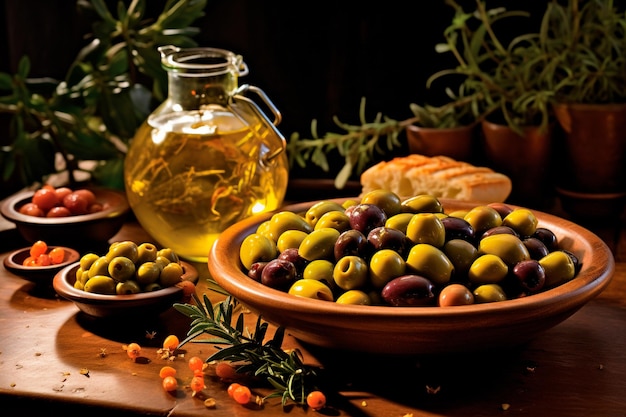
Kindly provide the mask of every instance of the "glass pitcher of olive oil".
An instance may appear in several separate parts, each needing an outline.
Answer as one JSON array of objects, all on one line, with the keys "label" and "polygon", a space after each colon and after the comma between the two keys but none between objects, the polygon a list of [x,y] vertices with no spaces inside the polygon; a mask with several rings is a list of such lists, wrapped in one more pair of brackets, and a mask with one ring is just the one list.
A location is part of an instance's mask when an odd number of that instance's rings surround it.
[{"label": "glass pitcher of olive oil", "polygon": [[[238,85],[238,77],[248,74],[248,69],[241,56],[228,51],[214,48],[180,48],[165,46],[159,48],[162,65],[168,73],[168,97],[148,118],[138,130],[131,143],[125,161],[124,171],[126,192],[131,208],[142,227],[163,247],[169,247],[182,257],[191,261],[206,262],[212,244],[222,230],[238,221],[257,213],[274,210],[282,204],[287,187],[288,171],[285,139],[276,128],[281,118],[280,113],[262,90],[254,86]],[[273,120],[269,119],[252,98],[254,94],[273,114]]]}]

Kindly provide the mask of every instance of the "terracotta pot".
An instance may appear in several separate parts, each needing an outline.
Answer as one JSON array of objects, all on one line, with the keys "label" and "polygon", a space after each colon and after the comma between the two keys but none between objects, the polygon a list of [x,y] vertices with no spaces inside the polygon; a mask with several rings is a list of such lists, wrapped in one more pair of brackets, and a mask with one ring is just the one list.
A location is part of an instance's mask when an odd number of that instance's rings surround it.
[{"label": "terracotta pot", "polygon": [[411,125],[406,128],[406,132],[409,150],[412,153],[433,156],[444,155],[460,161],[465,161],[469,162],[473,160],[475,156],[476,142],[475,125],[464,126],[452,128],[428,128]]},{"label": "terracotta pot", "polygon": [[507,201],[517,204],[528,206],[546,206],[550,204],[550,199],[554,193],[551,168],[552,128],[542,129],[532,126],[523,128],[523,135],[518,134],[508,126],[487,121],[483,121],[481,125],[483,136],[483,150],[486,159],[485,163],[493,169],[506,175],[511,179],[513,187],[512,192]]},{"label": "terracotta pot", "polygon": [[553,108],[557,119],[564,132],[564,152],[558,162],[563,169],[559,179],[560,185],[566,189],[589,193],[620,193],[626,191],[626,104],[595,105],[581,104],[555,104]]}]

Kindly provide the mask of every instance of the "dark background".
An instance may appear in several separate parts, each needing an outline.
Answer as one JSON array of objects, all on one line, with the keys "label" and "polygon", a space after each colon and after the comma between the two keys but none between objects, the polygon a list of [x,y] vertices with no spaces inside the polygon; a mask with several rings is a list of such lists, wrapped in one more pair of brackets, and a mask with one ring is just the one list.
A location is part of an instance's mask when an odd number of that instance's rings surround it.
[{"label": "dark background", "polygon": [[[195,39],[199,45],[223,48],[242,54],[251,74],[239,81],[262,88],[282,113],[284,121],[278,126],[286,137],[297,131],[304,137],[310,137],[311,119],[317,119],[320,133],[337,130],[332,120],[334,114],[344,123],[358,123],[359,107],[362,96],[367,99],[367,115],[370,120],[379,112],[393,119],[402,120],[412,116],[408,105],[413,102],[421,103],[441,98],[441,91],[426,91],[426,78],[436,71],[454,64],[451,54],[440,55],[435,50],[435,45],[443,40],[443,31],[449,24],[454,11],[441,0],[387,0],[382,2],[257,0],[209,0],[204,17],[194,23],[202,32]],[[62,78],[84,42],[91,28],[89,18],[77,11],[76,0],[4,0],[0,9],[0,71],[13,73],[21,56],[28,55],[32,63],[31,76]],[[546,1],[498,0],[492,5],[504,5],[509,9],[531,10],[535,17],[525,22],[524,30],[535,30]],[[292,177],[334,177],[334,173],[319,173],[312,165],[305,171],[294,169]],[[164,4],[164,0],[148,0],[149,15],[156,16]],[[459,3],[473,7],[473,0],[464,0]],[[117,1],[108,1],[114,14]]]}]

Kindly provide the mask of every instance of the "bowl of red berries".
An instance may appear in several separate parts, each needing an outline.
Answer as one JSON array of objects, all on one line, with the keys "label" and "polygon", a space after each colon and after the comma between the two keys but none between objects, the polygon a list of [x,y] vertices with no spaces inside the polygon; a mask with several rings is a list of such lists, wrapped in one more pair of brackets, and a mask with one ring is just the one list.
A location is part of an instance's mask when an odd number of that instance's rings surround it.
[{"label": "bowl of red berries", "polygon": [[0,208],[0,212],[5,219],[15,224],[22,237],[31,244],[41,239],[51,245],[73,246],[87,242],[93,244],[106,242],[120,230],[130,210],[124,191],[92,187],[54,187],[46,185],[36,190],[18,192],[4,200]]},{"label": "bowl of red berries", "polygon": [[14,274],[34,283],[47,286],[51,285],[53,279],[56,274],[65,267],[79,260],[79,253],[72,248],[60,246],[48,246],[46,242],[40,240],[36,242],[31,246],[20,249],[10,253],[3,259],[3,264],[6,269]]}]

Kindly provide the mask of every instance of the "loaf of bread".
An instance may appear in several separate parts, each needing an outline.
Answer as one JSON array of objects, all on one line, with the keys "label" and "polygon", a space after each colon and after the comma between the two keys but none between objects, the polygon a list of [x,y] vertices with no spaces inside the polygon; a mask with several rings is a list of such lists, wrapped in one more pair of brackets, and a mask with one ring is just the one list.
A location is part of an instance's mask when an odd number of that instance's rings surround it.
[{"label": "loaf of bread", "polygon": [[362,173],[360,179],[363,194],[375,189],[385,189],[393,192],[402,197],[408,197],[423,194],[429,194],[439,198],[446,198],[484,203],[497,202],[504,202],[511,192],[512,186],[511,180],[505,175],[486,167],[479,167],[444,156],[429,157],[417,154],[412,154],[405,157],[398,157],[388,161],[381,162],[371,167]]}]

